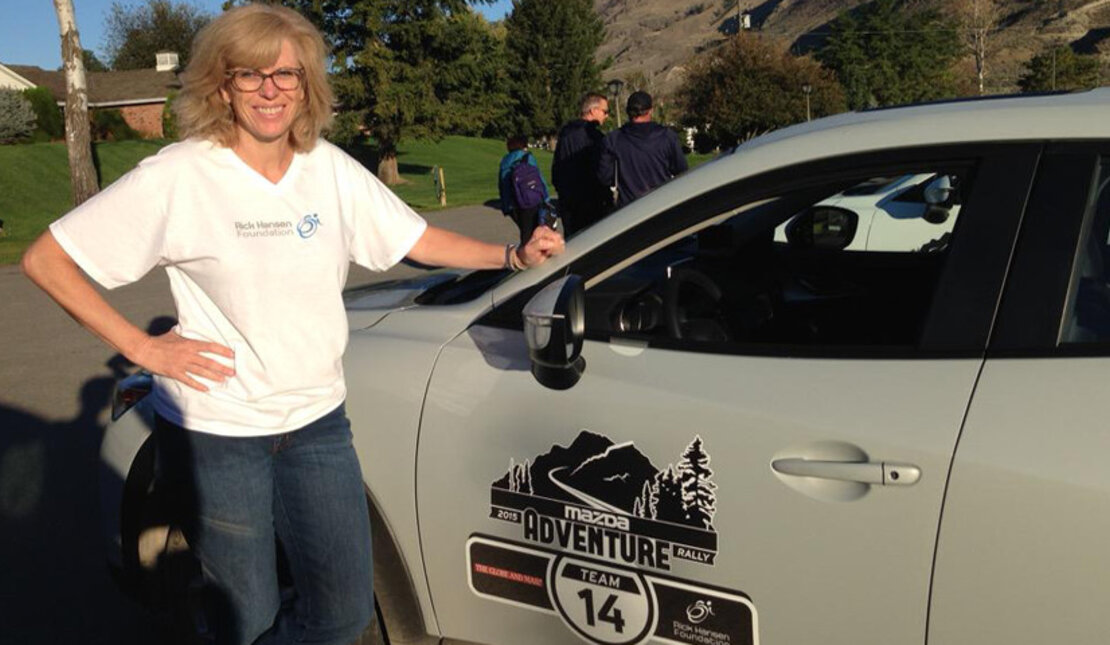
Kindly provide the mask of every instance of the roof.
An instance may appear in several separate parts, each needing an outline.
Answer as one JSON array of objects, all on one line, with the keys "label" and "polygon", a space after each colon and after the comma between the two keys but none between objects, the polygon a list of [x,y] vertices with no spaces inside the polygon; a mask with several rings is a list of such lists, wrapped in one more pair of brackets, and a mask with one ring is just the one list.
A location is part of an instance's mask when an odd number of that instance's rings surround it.
[{"label": "roof", "polygon": [[[86,73],[90,106],[111,105],[165,101],[169,92],[180,89],[181,84],[175,73],[170,71],[160,72],[153,69],[134,70]],[[35,66],[13,65],[6,65],[7,68],[39,86],[48,88],[58,102],[64,102],[67,95],[64,71],[48,71]]]}]

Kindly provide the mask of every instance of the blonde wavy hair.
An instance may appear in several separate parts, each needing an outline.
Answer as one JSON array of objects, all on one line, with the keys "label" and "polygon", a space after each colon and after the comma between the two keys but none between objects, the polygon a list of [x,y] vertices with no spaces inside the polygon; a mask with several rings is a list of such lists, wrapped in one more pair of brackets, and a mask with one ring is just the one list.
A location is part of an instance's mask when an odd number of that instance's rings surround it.
[{"label": "blonde wavy hair", "polygon": [[304,71],[303,87],[305,99],[290,131],[290,142],[297,152],[312,150],[321,132],[331,123],[334,97],[326,75],[327,48],[319,31],[301,15],[288,8],[262,4],[252,4],[229,10],[215,19],[199,32],[193,44],[190,61],[181,76],[183,88],[173,105],[182,138],[196,137],[211,140],[226,147],[234,146],[238,137],[234,114],[220,94],[220,88],[228,88],[227,71],[238,68],[261,69],[272,65],[279,56],[283,41],[288,40],[297,52]]}]

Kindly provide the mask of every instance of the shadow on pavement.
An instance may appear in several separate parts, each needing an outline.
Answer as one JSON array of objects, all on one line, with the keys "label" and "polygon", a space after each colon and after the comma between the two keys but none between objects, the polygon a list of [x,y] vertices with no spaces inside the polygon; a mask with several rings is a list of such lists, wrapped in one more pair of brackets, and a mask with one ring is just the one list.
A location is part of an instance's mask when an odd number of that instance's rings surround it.
[{"label": "shadow on pavement", "polygon": [[[86,381],[80,391],[80,410],[72,420],[50,422],[12,406],[0,405],[0,551],[3,570],[0,579],[0,645],[28,645],[63,643],[143,644],[165,642],[163,622],[137,602],[124,596],[114,584],[108,568],[100,513],[99,484],[99,450],[104,431],[104,410],[109,406],[114,383],[134,366],[118,354],[106,363],[104,373]],[[167,318],[158,318],[150,324],[151,331],[167,329]]]}]

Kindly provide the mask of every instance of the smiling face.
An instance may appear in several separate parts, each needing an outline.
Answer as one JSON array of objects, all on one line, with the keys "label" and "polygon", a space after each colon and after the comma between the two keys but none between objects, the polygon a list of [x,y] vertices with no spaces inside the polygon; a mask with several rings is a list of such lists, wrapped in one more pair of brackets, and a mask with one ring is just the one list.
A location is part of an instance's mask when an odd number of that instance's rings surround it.
[{"label": "smiling face", "polygon": [[[219,89],[223,100],[229,104],[235,115],[240,145],[249,143],[248,136],[255,143],[265,144],[286,141],[293,123],[304,104],[305,90],[303,81],[295,90],[281,90],[275,84],[273,78],[266,78],[259,89],[253,92],[246,92],[236,89],[229,80]],[[302,67],[296,49],[288,40],[284,40],[277,60],[271,66],[257,70],[263,74],[269,74],[279,69],[298,69]]]}]

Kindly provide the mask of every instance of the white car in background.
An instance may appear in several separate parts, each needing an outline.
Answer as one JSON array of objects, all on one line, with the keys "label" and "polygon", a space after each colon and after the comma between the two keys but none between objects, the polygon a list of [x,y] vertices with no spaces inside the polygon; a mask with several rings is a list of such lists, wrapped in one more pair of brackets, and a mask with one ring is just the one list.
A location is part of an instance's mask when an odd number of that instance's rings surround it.
[{"label": "white car in background", "polygon": [[[656,190],[569,239],[565,254],[532,271],[437,272],[419,280],[374,286],[347,293],[351,334],[345,361],[353,426],[375,530],[375,579],[383,640],[394,643],[605,644],[1035,645],[1105,643],[1110,632],[1110,430],[1110,191],[1110,90],[1074,94],[953,102],[841,115],[773,132]],[[166,559],[158,493],[142,408],[123,413],[142,393],[125,386],[103,449],[109,528],[118,565],[139,580],[158,579]]]},{"label": "white car in background", "polygon": [[[945,244],[953,229],[960,209],[958,186],[954,176],[910,173],[889,177],[877,177],[848,189],[820,202],[813,207],[819,211],[814,216],[827,221],[827,225],[851,235],[851,240],[844,250],[851,251],[864,250],[902,252],[919,250]],[[787,228],[793,219],[776,228],[775,239],[779,242],[787,242]]]}]

